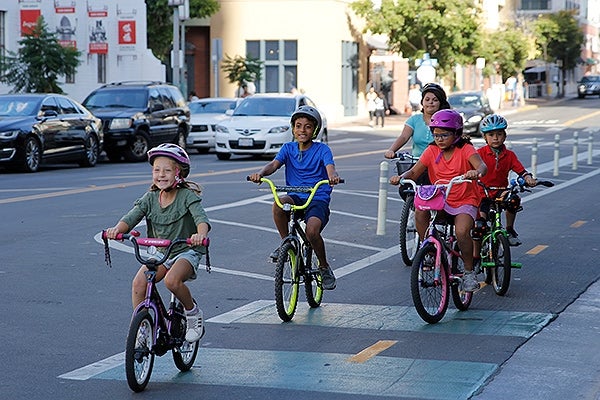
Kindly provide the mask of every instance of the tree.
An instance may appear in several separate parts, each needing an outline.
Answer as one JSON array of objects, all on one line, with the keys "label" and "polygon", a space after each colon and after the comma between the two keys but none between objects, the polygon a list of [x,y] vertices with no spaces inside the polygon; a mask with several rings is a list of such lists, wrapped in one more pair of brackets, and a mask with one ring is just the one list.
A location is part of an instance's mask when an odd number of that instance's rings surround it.
[{"label": "tree", "polygon": [[477,7],[473,0],[456,0],[452,1],[436,0],[405,0],[401,1],[383,0],[379,9],[374,9],[372,0],[358,0],[350,4],[353,10],[366,20],[365,32],[371,32],[375,34],[387,34],[390,50],[398,52],[413,61],[421,57],[425,53],[429,53],[430,57],[438,60],[438,74],[444,76],[450,76],[455,64],[473,64],[481,38],[478,30]]},{"label": "tree", "polygon": [[229,55],[225,55],[224,59],[222,60],[221,67],[226,74],[229,83],[237,83],[239,89],[240,88],[247,83],[260,80],[262,71],[263,62],[255,58],[249,57],[244,57],[237,55],[231,58]]},{"label": "tree", "polygon": [[[523,69],[528,58],[529,40],[523,31],[515,27],[514,24],[509,24],[499,30],[491,33],[484,36],[479,54],[487,60],[489,60],[483,73],[488,76],[494,73],[499,73],[502,77],[504,82],[509,76],[518,75]],[[497,66],[497,71],[493,69]]]},{"label": "tree", "polygon": [[37,19],[35,27],[18,42],[20,46],[17,53],[9,52],[7,56],[0,58],[0,81],[10,85],[14,85],[12,92],[40,92],[63,93],[57,81],[59,76],[64,76],[70,74],[75,74],[77,66],[81,63],[79,58],[81,54],[75,47],[64,47],[59,43],[55,33],[49,32],[42,16]]},{"label": "tree", "polygon": [[[156,57],[165,63],[169,58],[173,40],[173,7],[168,6],[168,0],[145,0],[147,13],[147,38],[148,46],[153,52]],[[211,16],[219,10],[221,4],[216,0],[189,0],[190,17],[195,18],[203,18]]]}]

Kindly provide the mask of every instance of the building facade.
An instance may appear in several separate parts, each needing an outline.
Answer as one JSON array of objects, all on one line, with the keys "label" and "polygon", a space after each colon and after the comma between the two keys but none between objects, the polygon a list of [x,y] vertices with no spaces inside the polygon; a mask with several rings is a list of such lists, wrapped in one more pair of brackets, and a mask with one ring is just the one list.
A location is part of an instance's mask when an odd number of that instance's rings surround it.
[{"label": "building facade", "polygon": [[[81,101],[94,89],[106,83],[130,80],[142,80],[165,81],[165,68],[147,47],[147,39],[146,8],[144,0],[85,0],[5,0],[0,3],[0,48],[3,54],[17,53],[23,33],[28,32],[41,15],[44,19],[48,30],[56,32],[60,43],[66,46],[74,46],[82,53],[81,62],[75,75],[68,77],[60,77],[59,84],[64,92],[76,100]],[[0,84],[0,93],[7,93],[13,88]]]}]

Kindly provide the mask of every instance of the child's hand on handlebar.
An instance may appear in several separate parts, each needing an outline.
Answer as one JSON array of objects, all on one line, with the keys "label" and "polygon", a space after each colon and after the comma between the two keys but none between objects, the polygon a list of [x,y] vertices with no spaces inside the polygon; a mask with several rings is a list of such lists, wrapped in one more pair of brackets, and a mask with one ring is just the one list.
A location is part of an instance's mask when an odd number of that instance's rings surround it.
[{"label": "child's hand on handlebar", "polygon": [[387,159],[392,159],[396,157],[396,153],[394,151],[388,150],[384,153],[384,157]]},{"label": "child's hand on handlebar", "polygon": [[480,178],[480,175],[478,171],[474,169],[475,170],[470,170],[466,172],[463,176],[464,179],[472,180],[476,180]]},{"label": "child's hand on handlebar", "polygon": [[208,237],[204,234],[194,233],[190,238],[190,244],[193,246],[197,246],[204,245],[205,241],[207,238]]},{"label": "child's hand on handlebar", "polygon": [[261,180],[262,176],[258,173],[254,173],[247,176],[247,180],[248,180],[255,183],[261,183]]},{"label": "child's hand on handlebar", "polygon": [[393,175],[395,176],[390,177],[389,182],[392,185],[398,185],[400,183],[401,177],[402,176],[397,175]]},{"label": "child's hand on handlebar", "polygon": [[113,228],[108,228],[105,230],[106,236],[109,239],[116,239],[117,235],[122,232],[116,227],[111,227]]},{"label": "child's hand on handlebar", "polygon": [[337,175],[335,175],[328,178],[329,180],[329,185],[333,186],[340,183],[343,183],[343,179],[342,179]]}]

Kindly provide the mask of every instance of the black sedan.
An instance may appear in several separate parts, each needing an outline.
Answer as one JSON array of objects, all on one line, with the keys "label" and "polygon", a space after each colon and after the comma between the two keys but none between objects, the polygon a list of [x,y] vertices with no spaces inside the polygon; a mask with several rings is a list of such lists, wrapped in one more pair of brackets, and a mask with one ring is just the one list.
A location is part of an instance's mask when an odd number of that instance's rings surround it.
[{"label": "black sedan", "polygon": [[36,172],[42,162],[75,162],[84,167],[96,166],[102,147],[103,138],[101,121],[76,101],[63,95],[29,93],[31,94],[10,94],[0,95],[0,164],[26,172]]},{"label": "black sedan", "polygon": [[475,91],[473,92],[461,92],[453,93],[448,96],[448,101],[452,107],[462,115],[464,124],[463,133],[470,136],[481,136],[479,129],[480,122],[486,115],[494,113],[486,96],[481,92]]}]

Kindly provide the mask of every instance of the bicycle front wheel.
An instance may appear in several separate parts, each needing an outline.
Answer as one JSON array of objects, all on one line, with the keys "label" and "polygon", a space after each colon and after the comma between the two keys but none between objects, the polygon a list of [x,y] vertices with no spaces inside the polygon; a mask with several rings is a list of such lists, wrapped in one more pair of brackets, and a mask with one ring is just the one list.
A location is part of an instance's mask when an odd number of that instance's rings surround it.
[{"label": "bicycle front wheel", "polygon": [[298,301],[299,288],[300,278],[298,270],[298,255],[295,246],[289,241],[283,243],[279,250],[275,275],[275,294],[276,306],[279,317],[285,322],[290,321],[293,317],[295,313]]},{"label": "bicycle front wheel", "polygon": [[406,266],[411,266],[415,255],[418,249],[418,234],[416,228],[414,217],[415,212],[414,205],[414,195],[407,195],[401,211],[400,222],[399,242],[402,259]]},{"label": "bicycle front wheel", "polygon": [[510,246],[507,238],[503,232],[496,232],[494,238],[492,247],[493,265],[490,269],[491,284],[493,287],[496,294],[503,297],[507,292],[509,287],[511,274],[511,257]]},{"label": "bicycle front wheel", "polygon": [[[322,301],[323,293],[322,283],[322,279],[320,273],[313,273],[307,272],[305,276],[305,293],[307,302],[311,308],[319,307]],[[306,268],[316,269],[318,263],[317,259],[312,250],[312,248],[307,250],[307,258],[305,261]],[[311,262],[309,266],[309,257]]]},{"label": "bicycle front wheel", "polygon": [[149,312],[144,310],[135,315],[132,320],[130,326],[126,344],[125,359],[125,365],[127,381],[130,388],[135,392],[140,392],[144,390],[148,383],[151,375],[155,356],[152,352],[155,338],[153,319]]},{"label": "bicycle front wheel", "polygon": [[442,265],[439,272],[439,276],[437,276],[435,268],[436,248],[433,244],[429,243],[419,249],[414,258],[411,273],[411,294],[416,311],[423,320],[428,323],[438,323],[443,317],[448,307],[449,287],[448,275],[446,267]]}]

